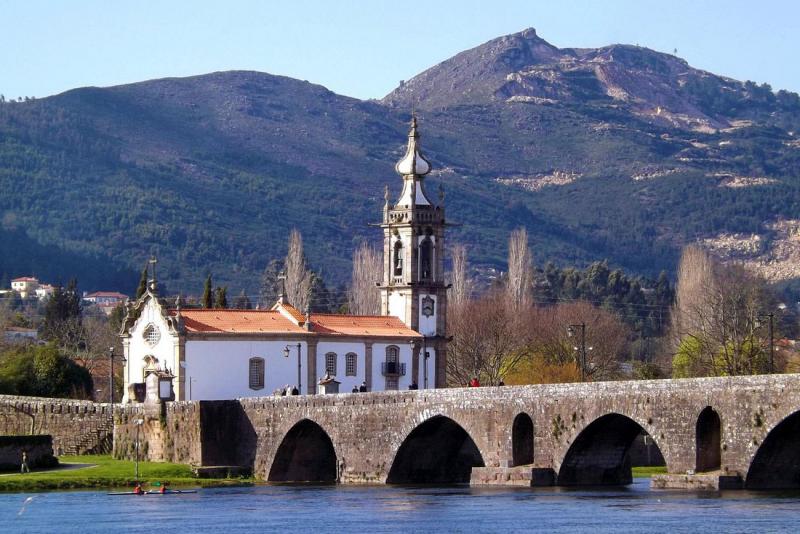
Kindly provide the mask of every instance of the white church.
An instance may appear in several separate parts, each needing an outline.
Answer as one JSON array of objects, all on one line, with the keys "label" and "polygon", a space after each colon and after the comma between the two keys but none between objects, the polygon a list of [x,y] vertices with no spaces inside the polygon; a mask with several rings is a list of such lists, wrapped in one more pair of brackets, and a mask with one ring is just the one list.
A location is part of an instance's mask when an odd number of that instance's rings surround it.
[{"label": "white church", "polygon": [[136,302],[130,303],[121,334],[124,350],[124,403],[135,400],[147,375],[153,373],[173,378],[175,400],[216,400],[269,395],[285,386],[296,387],[301,395],[335,391],[348,392],[363,385],[369,391],[424,389],[445,386],[447,286],[444,281],[444,243],[445,213],[442,194],[437,205],[426,193],[424,179],[432,167],[420,152],[416,118],[411,126],[406,154],[394,167],[404,180],[400,199],[392,206],[386,193],[381,227],[384,235],[383,276],[378,289],[381,293],[381,316],[363,316],[307,313],[294,307],[282,296],[270,310],[180,308],[180,301],[171,306],[158,295],[155,279],[151,280],[148,291]]}]

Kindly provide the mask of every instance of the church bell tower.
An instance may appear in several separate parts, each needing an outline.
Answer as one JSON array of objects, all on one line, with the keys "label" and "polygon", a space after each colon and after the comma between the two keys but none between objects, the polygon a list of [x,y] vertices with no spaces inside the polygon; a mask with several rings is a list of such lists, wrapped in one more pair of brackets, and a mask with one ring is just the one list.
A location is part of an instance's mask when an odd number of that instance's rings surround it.
[{"label": "church bell tower", "polygon": [[446,385],[445,377],[447,344],[446,331],[447,289],[444,280],[444,246],[445,214],[443,189],[439,193],[438,203],[434,203],[426,192],[424,179],[431,169],[431,164],[420,152],[416,117],[412,117],[406,154],[394,167],[403,179],[403,190],[395,205],[390,204],[387,187],[381,227],[384,231],[384,274],[381,286],[381,307],[383,315],[397,316],[407,325],[425,337],[415,348],[411,376],[421,388],[442,387]]}]

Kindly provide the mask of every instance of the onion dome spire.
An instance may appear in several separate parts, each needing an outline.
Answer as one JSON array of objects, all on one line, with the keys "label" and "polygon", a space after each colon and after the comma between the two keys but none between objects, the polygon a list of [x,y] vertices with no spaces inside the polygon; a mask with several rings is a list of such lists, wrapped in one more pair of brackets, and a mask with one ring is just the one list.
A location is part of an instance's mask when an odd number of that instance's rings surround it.
[{"label": "onion dome spire", "polygon": [[404,176],[413,175],[422,176],[428,174],[431,169],[431,163],[419,152],[419,135],[417,131],[417,121],[416,116],[412,116],[411,127],[408,137],[409,139],[406,153],[402,159],[396,164],[395,168],[398,173]]}]

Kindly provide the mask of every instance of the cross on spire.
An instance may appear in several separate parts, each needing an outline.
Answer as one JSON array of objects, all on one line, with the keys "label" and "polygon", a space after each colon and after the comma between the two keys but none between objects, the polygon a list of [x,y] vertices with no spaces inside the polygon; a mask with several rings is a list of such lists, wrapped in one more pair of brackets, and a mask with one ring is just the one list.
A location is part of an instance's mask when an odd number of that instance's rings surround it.
[{"label": "cross on spire", "polygon": [[151,267],[152,272],[151,273],[151,277],[149,281],[149,287],[154,294],[157,290],[157,286],[156,267],[158,261],[155,255],[153,254],[148,262]]}]

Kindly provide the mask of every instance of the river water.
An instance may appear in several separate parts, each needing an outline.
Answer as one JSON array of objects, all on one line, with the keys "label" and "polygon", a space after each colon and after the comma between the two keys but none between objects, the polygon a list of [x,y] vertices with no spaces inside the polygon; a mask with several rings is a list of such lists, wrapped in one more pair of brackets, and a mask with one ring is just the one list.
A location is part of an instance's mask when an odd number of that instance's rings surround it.
[{"label": "river water", "polygon": [[693,493],[649,490],[649,479],[636,479],[633,485],[620,489],[589,490],[441,487],[260,486],[241,488],[202,489],[196,494],[179,495],[109,496],[105,492],[83,491],[28,494],[0,494],[0,531],[18,533],[154,532],[294,532],[470,532],[650,532],[800,532],[800,493],[725,492]]}]

